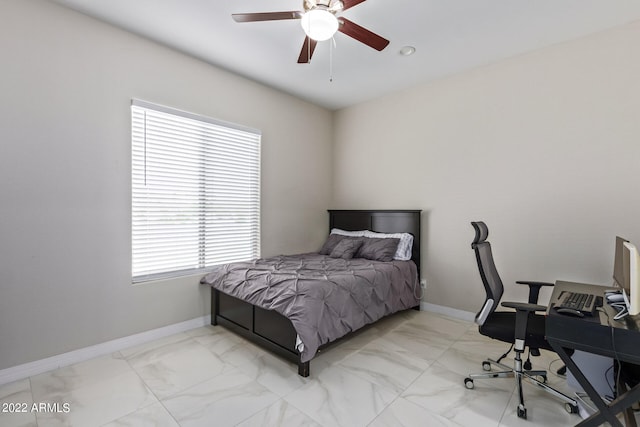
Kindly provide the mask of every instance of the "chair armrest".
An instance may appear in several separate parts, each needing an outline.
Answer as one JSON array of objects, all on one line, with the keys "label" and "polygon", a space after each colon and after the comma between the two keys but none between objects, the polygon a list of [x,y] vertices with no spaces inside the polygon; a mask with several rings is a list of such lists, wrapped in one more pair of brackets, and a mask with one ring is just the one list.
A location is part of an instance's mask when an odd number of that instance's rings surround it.
[{"label": "chair armrest", "polygon": [[501,305],[508,308],[512,308],[518,311],[534,312],[541,311],[546,311],[547,307],[542,305],[526,303],[516,302],[502,302]]},{"label": "chair armrest", "polygon": [[517,284],[521,284],[541,286],[554,286],[554,283],[547,282],[533,281],[516,281]]},{"label": "chair armrest", "polygon": [[534,314],[537,311],[545,311],[547,307],[540,305],[527,303],[513,302],[502,302],[501,305],[505,307],[516,309],[516,315],[514,333],[514,348],[518,351],[524,351],[527,332],[527,324],[529,316]]},{"label": "chair armrest", "polygon": [[532,304],[537,304],[538,299],[541,286],[554,286],[554,283],[535,281],[516,281],[517,284],[524,284],[529,286],[529,295],[528,302]]}]

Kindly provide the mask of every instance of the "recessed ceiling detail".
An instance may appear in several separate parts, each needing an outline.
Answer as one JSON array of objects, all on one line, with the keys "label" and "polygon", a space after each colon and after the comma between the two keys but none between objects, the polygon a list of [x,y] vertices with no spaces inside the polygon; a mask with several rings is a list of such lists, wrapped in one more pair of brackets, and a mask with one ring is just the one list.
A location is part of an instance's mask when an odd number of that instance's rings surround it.
[{"label": "recessed ceiling detail", "polygon": [[399,53],[403,56],[409,56],[413,55],[416,51],[416,48],[412,46],[408,46],[408,45],[401,48],[400,47]]}]

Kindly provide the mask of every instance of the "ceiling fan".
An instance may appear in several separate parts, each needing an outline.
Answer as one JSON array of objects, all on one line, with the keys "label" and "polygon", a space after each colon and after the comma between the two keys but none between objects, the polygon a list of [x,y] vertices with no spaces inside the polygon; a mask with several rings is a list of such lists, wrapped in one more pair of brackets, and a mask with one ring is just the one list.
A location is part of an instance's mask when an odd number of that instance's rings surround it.
[{"label": "ceiling fan", "polygon": [[383,50],[389,43],[389,41],[343,17],[338,14],[367,0],[303,0],[303,11],[270,12],[260,13],[246,13],[232,14],[233,19],[237,22],[248,22],[299,19],[306,35],[297,63],[309,63],[318,41],[327,40],[339,31],[379,51]]}]

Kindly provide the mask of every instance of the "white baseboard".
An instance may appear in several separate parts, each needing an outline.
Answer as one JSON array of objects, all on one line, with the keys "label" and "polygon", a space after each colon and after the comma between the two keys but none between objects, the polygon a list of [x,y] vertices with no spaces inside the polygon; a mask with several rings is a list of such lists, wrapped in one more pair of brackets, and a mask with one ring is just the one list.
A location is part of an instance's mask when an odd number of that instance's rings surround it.
[{"label": "white baseboard", "polygon": [[211,324],[210,323],[211,315],[205,316],[174,324],[140,333],[94,345],[47,358],[0,370],[0,385],[16,381],[62,367],[88,360],[96,357],[108,354],[181,332]]},{"label": "white baseboard", "polygon": [[449,316],[451,317],[473,322],[476,314],[474,313],[443,306],[429,303],[425,302],[421,302],[420,306],[421,310],[428,311]]}]

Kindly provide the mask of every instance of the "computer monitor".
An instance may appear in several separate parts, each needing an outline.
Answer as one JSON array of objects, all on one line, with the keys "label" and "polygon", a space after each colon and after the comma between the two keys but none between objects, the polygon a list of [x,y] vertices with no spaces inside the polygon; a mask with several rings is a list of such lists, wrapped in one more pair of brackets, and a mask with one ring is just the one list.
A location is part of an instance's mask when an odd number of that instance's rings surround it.
[{"label": "computer monitor", "polygon": [[623,287],[624,277],[623,252],[624,243],[629,241],[619,236],[616,236],[615,246],[614,267],[613,273],[614,285],[621,288]]},{"label": "computer monitor", "polygon": [[622,285],[625,301],[629,314],[636,315],[640,313],[640,255],[635,245],[629,242],[623,242],[623,263],[624,277]]}]

